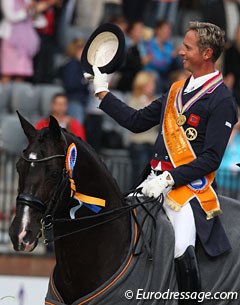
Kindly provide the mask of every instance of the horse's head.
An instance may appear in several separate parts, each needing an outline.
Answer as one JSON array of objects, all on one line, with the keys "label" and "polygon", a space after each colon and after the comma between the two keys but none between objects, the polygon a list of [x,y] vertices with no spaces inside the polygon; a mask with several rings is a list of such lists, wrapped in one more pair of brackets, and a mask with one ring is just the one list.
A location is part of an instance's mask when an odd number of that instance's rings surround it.
[{"label": "horse's head", "polygon": [[50,117],[49,127],[39,131],[34,128],[30,123],[19,114],[19,118],[23,129],[28,139],[29,143],[27,147],[23,152],[17,164],[17,169],[19,176],[18,194],[17,201],[16,215],[9,229],[9,234],[15,250],[20,251],[32,251],[37,245],[39,236],[41,235],[41,221],[50,205],[57,188],[63,179],[63,173],[65,158],[66,143],[58,123],[55,118]]}]

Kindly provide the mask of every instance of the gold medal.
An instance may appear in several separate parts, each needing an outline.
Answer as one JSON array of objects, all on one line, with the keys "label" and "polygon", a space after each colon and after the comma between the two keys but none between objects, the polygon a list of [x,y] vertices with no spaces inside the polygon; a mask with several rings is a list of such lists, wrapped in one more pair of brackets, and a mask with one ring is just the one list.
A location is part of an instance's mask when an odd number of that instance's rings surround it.
[{"label": "gold medal", "polygon": [[186,122],[187,119],[185,115],[181,114],[180,115],[177,119],[177,125],[179,126],[183,126]]},{"label": "gold medal", "polygon": [[191,127],[190,127],[186,129],[185,134],[188,140],[191,141],[192,141],[196,139],[198,134],[196,129]]}]

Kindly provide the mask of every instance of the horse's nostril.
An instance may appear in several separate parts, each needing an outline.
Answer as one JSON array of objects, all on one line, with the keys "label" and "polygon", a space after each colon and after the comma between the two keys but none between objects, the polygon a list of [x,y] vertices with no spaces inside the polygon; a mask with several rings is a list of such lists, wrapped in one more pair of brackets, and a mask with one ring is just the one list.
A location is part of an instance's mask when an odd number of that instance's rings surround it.
[{"label": "horse's nostril", "polygon": [[20,246],[19,244],[16,250],[19,251],[24,251],[25,249],[25,244],[21,243]]},{"label": "horse's nostril", "polygon": [[26,243],[30,241],[31,241],[32,237],[33,234],[31,230],[26,230],[26,234],[23,239],[24,242]]}]

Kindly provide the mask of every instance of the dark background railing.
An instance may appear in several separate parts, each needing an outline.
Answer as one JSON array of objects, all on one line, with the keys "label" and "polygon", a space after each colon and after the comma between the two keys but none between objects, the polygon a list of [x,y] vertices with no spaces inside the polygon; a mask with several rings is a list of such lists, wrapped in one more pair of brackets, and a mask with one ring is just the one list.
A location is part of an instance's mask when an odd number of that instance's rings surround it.
[{"label": "dark background railing", "polygon": [[9,242],[8,231],[9,224],[15,208],[15,202],[17,190],[18,177],[17,175],[16,166],[17,156],[11,154],[4,151],[0,151],[0,244],[5,244]]},{"label": "dark background railing", "polygon": [[[8,229],[13,215],[15,211],[16,198],[18,183],[18,175],[16,169],[16,163],[19,156],[13,154],[0,149],[0,253],[4,253],[9,252],[12,247],[9,240],[8,233]],[[127,191],[133,185],[132,176],[132,166],[128,151],[124,149],[105,149],[101,151],[101,156],[104,162],[116,180],[122,192]],[[240,172],[235,172],[220,170],[217,171],[218,193],[236,199],[240,199]],[[46,253],[46,249],[43,245],[38,248],[37,252],[42,254]]]}]

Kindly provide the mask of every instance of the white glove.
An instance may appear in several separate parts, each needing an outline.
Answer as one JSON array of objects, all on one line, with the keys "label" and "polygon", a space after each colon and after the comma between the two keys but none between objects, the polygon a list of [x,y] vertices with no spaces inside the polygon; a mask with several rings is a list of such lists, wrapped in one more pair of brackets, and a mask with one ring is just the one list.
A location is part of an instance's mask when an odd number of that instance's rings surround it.
[{"label": "white glove", "polygon": [[85,79],[89,81],[93,81],[94,77],[92,74],[85,72],[83,74]]},{"label": "white glove", "polygon": [[94,78],[93,81],[94,90],[95,94],[105,91],[109,92],[108,85],[108,81],[107,79],[108,75],[106,73],[102,74],[98,68],[98,67],[93,65]]},{"label": "white glove", "polygon": [[143,185],[142,192],[145,196],[157,198],[162,194],[167,187],[172,186],[174,185],[174,181],[170,173],[166,171],[162,174],[158,176],[154,175],[151,175],[150,179],[147,178],[144,182]]}]

